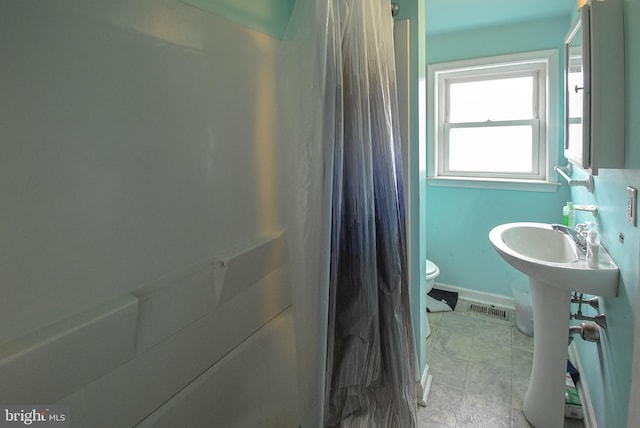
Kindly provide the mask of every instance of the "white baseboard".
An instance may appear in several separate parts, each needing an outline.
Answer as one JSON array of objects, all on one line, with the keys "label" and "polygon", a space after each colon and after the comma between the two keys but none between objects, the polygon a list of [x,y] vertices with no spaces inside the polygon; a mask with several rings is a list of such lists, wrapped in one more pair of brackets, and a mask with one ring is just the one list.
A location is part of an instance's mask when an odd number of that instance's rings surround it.
[{"label": "white baseboard", "polygon": [[[584,412],[584,418],[583,420],[585,428],[597,428],[597,424],[593,407],[589,392],[588,385],[582,381],[575,385],[582,404]],[[584,373],[583,368],[574,342],[572,342],[568,349],[569,353],[569,358],[573,365],[575,366],[579,373]]]},{"label": "white baseboard", "polygon": [[491,293],[481,292],[478,291],[460,287],[436,282],[433,287],[441,290],[457,292],[460,299],[476,303],[485,304],[507,309],[514,310],[515,308],[515,302],[513,298]]},{"label": "white baseboard", "polygon": [[432,382],[432,376],[429,372],[429,366],[427,363],[423,372],[421,380],[421,384],[423,392],[423,396],[418,399],[418,404],[423,407],[427,407],[426,406]]}]

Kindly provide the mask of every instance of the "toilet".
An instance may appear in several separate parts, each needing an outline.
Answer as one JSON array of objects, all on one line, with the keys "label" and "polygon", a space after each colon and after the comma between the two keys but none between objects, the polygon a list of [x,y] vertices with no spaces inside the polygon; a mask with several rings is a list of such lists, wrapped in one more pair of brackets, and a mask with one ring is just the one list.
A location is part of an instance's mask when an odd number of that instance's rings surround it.
[{"label": "toilet", "polygon": [[434,284],[435,279],[440,273],[438,266],[431,261],[426,258],[426,291],[427,295],[432,289]]},{"label": "toilet", "polygon": [[428,295],[434,286],[435,278],[438,277],[440,272],[438,266],[431,261],[426,259],[426,292],[427,294],[426,299],[426,303],[427,309],[431,312],[442,312],[451,311],[451,308],[447,304],[437,300]]}]

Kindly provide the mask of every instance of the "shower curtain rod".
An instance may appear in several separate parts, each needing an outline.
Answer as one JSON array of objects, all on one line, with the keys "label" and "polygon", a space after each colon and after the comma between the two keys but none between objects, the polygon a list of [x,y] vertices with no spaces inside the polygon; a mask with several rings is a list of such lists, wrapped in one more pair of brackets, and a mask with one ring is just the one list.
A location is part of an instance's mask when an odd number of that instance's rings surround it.
[{"label": "shower curtain rod", "polygon": [[391,12],[393,17],[394,17],[399,13],[400,7],[398,3],[394,2],[392,2],[391,5]]}]

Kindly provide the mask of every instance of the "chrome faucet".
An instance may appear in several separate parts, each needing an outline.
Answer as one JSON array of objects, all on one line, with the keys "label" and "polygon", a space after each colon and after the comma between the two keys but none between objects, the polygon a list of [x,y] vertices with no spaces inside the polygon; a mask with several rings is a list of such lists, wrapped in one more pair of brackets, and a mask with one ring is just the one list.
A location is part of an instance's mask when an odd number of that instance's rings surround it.
[{"label": "chrome faucet", "polygon": [[584,225],[580,224],[576,226],[576,230],[567,226],[558,224],[552,224],[551,226],[553,230],[555,230],[565,234],[571,237],[582,255],[585,255],[587,250],[587,242],[585,234],[583,233]]}]

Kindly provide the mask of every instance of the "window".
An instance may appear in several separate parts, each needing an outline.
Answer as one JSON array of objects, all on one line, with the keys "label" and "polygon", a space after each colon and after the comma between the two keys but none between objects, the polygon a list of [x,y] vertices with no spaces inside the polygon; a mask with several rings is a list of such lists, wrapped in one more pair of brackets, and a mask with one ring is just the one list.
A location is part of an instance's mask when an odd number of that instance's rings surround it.
[{"label": "window", "polygon": [[512,184],[536,184],[539,189],[554,190],[549,188],[552,169],[557,160],[557,132],[558,74],[557,51],[542,51],[529,53],[429,65],[429,80],[430,112],[428,127],[430,131],[429,148],[429,175],[431,179],[455,185],[487,187],[514,188]]}]

